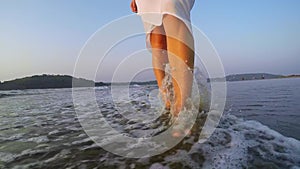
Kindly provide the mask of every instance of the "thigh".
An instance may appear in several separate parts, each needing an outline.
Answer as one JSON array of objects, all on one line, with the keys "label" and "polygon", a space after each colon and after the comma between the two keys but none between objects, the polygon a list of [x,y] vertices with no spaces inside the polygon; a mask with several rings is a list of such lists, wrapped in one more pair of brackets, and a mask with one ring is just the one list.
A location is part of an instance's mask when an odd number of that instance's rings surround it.
[{"label": "thigh", "polygon": [[165,31],[168,36],[171,36],[175,38],[185,38],[187,36],[192,36],[190,31],[189,30],[189,29],[185,22],[179,18],[173,15],[169,14],[164,14],[163,19],[163,26]]},{"label": "thigh", "polygon": [[188,26],[180,19],[177,17],[169,14],[165,14],[163,17],[163,26],[166,34],[169,41],[174,41],[177,43],[182,43],[192,49],[193,49],[194,45],[194,41],[193,36],[189,30]]},{"label": "thigh", "polygon": [[162,26],[157,26],[151,31],[150,36],[151,47],[155,49],[164,49],[166,50],[167,48],[167,44],[165,43],[167,43],[164,27]]}]

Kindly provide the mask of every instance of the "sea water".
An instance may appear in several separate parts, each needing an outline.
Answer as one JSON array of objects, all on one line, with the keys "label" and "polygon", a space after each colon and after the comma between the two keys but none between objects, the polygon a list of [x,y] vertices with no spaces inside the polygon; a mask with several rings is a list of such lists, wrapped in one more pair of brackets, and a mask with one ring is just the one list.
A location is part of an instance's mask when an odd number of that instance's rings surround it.
[{"label": "sea water", "polygon": [[227,100],[226,111],[232,114],[245,119],[258,121],[264,124],[286,136],[295,138],[300,140],[300,106],[299,102],[300,98],[300,78],[292,78],[290,79],[277,79],[263,80],[245,81],[231,82],[227,83],[228,89],[228,95]]},{"label": "sea water", "polygon": [[[152,157],[136,159],[122,157],[106,151],[93,142],[82,129],[74,108],[71,89],[18,90],[0,92],[0,168],[150,168],[154,169],[163,168],[231,168],[300,168],[300,157],[299,126],[300,109],[298,104],[300,79],[282,79],[280,80],[271,80],[236,82],[228,83],[228,95],[226,109],[217,128],[211,137],[203,143],[199,143],[197,139],[198,135],[194,133],[186,138],[172,149],[162,154]],[[143,125],[131,119],[123,118],[122,114],[133,118],[136,114],[154,116],[149,95],[153,95],[152,91],[158,90],[156,85],[130,86],[130,100],[119,103],[123,106],[129,105],[134,106],[136,111],[132,111],[124,109],[118,109],[112,99],[109,87],[96,87],[95,92],[98,105],[103,115],[112,127],[119,131],[135,137],[154,135],[165,126],[163,122],[156,122]],[[206,117],[199,116],[197,125],[193,131],[201,132],[201,124]],[[87,113],[93,113],[93,109],[86,104]],[[80,88],[83,94],[88,89]]]}]

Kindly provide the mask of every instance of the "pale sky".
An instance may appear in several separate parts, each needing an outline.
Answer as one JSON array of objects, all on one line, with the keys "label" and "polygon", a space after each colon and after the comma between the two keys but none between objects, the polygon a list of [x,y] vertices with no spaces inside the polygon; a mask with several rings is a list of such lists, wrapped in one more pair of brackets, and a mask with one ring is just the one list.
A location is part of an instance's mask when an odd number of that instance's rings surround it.
[{"label": "pale sky", "polygon": [[[129,7],[130,0],[91,0],[87,1],[81,0],[0,0],[0,81],[8,80],[38,74],[63,74],[72,75],[75,62],[80,50],[91,35],[101,27],[110,22],[123,16],[132,14]],[[213,43],[217,50],[223,63],[226,74],[263,72],[277,74],[300,74],[300,0],[196,0],[192,13],[192,23],[203,31]],[[124,58],[122,54],[126,47],[114,52],[119,59]],[[99,77],[96,81],[107,81],[106,77]],[[110,74],[113,70],[106,69],[104,73]],[[152,78],[150,74],[144,78]],[[151,57],[144,60],[151,61]],[[132,66],[139,64],[134,62]],[[140,43],[136,45],[145,45]]]}]

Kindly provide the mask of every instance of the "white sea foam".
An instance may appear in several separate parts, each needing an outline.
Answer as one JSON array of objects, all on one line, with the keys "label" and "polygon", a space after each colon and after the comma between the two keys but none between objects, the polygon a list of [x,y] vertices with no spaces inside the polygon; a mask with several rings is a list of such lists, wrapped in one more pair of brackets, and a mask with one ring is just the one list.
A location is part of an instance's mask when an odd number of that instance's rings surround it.
[{"label": "white sea foam", "polygon": [[[218,127],[207,141],[199,143],[194,135],[184,139],[181,143],[169,151],[158,156],[134,160],[116,156],[105,151],[92,142],[92,139],[88,138],[79,126],[78,121],[74,120],[76,115],[72,107],[67,107],[61,111],[67,110],[71,113],[61,113],[58,108],[63,107],[72,103],[69,90],[47,90],[47,100],[44,94],[39,94],[34,97],[24,97],[21,99],[17,99],[13,96],[2,99],[0,118],[1,131],[0,134],[0,168],[7,165],[10,168],[29,168],[36,165],[41,168],[49,168],[57,166],[61,168],[67,167],[72,168],[79,168],[86,165],[98,166],[101,168],[114,168],[118,165],[129,168],[133,166],[137,168],[159,168],[206,168],[204,169],[218,168],[222,169],[228,168],[232,169],[239,168],[288,168],[297,169],[300,165],[300,144],[298,140],[284,136],[264,125],[256,121],[245,120],[229,114],[223,116]],[[119,114],[126,113],[133,116],[137,112],[118,112],[111,102],[107,89],[97,90],[96,93],[99,98],[99,105],[103,110],[102,114],[111,125],[114,128],[131,136],[151,135],[161,128],[160,123],[139,124],[139,121],[132,119],[125,119]],[[147,102],[143,100],[148,97],[140,97],[141,91],[147,89],[146,93],[158,87],[141,86],[138,88],[133,88],[133,93],[140,99],[135,99],[133,103],[137,108],[145,108],[146,112],[154,110],[146,107]],[[94,117],[94,107],[88,104],[83,104],[82,106],[86,112],[83,118],[88,120]],[[32,112],[19,107],[26,104],[30,105],[36,109]],[[11,121],[23,125],[16,129],[10,127]],[[39,119],[42,126],[32,124],[39,117],[48,117]],[[111,143],[110,139],[102,140],[103,145],[108,145]],[[124,148],[130,150],[130,145],[124,145]],[[4,111],[13,112],[12,117]],[[20,117],[26,117],[27,120],[22,121]],[[34,95],[34,89],[29,93]],[[108,137],[111,133],[107,132],[106,134]],[[128,101],[123,105],[127,106]],[[100,132],[101,128],[95,131]]]},{"label": "white sea foam", "polygon": [[[300,142],[295,139],[286,137],[256,121],[245,121],[232,115],[225,115],[222,120],[222,124],[215,131],[211,137],[205,143],[194,143],[190,149],[179,149],[174,153],[165,157],[163,162],[159,164],[155,164],[155,166],[164,167],[178,166],[179,167],[187,166],[193,168],[200,168],[209,169],[213,168],[218,169],[225,169],[246,168],[250,167],[255,168],[298,168],[300,164]],[[162,163],[167,164],[166,166],[162,165]]]}]

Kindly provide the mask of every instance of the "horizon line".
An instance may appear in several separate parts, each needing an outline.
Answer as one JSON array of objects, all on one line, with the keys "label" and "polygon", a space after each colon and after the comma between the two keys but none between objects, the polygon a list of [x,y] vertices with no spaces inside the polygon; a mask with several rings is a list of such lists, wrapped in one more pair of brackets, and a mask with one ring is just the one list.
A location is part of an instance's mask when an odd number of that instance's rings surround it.
[{"label": "horizon line", "polygon": [[[99,81],[93,80],[86,78],[80,77],[76,77],[72,75],[68,74],[54,74],[48,73],[50,74],[44,73],[40,73],[42,74],[36,74],[26,75],[22,77],[19,77],[7,80],[0,80],[1,83],[12,81],[25,78],[29,78],[35,76],[41,76],[45,75],[56,76],[70,76],[74,78],[82,79],[92,81],[96,83],[101,83],[99,82],[106,83],[111,83],[113,82],[103,81]],[[220,77],[208,78],[211,79],[220,78],[224,78],[231,75],[254,74],[267,74],[283,76],[294,76],[292,75],[300,76],[300,73],[284,74],[276,74],[263,72],[251,73],[247,72],[249,73],[238,73],[226,74],[225,77]],[[148,79],[150,80],[142,81],[132,81],[135,82],[144,82],[157,81],[154,79]],[[121,82],[115,82],[118,83],[133,83],[131,82],[123,82],[119,81]]]}]

